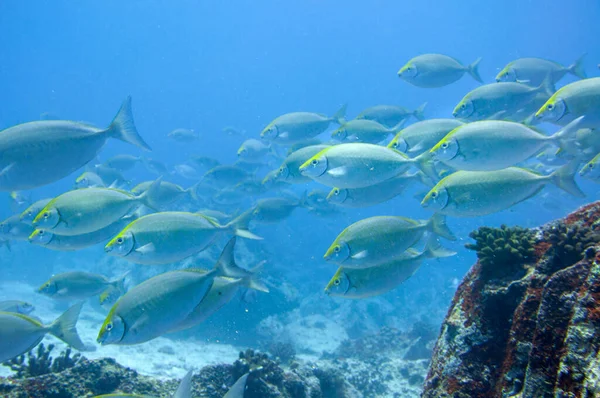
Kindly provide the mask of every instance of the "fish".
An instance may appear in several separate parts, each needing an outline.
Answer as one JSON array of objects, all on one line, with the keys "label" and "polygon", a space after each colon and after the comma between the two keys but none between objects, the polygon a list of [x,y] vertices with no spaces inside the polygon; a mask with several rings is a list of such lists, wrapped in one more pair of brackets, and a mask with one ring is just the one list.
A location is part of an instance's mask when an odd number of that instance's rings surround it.
[{"label": "fish", "polygon": [[233,218],[235,214],[235,212],[231,214],[227,214],[217,210],[209,209],[201,209],[196,212],[197,214],[201,214],[209,218],[216,220],[220,223],[225,223]]},{"label": "fish", "polygon": [[387,146],[402,152],[411,157],[413,157],[429,150],[451,131],[464,123],[456,119],[430,119],[414,123],[399,131]]},{"label": "fish", "polygon": [[306,191],[301,199],[294,199],[279,197],[262,199],[258,200],[252,211],[252,220],[262,224],[273,224],[278,223],[290,216],[295,209],[306,206]]},{"label": "fish", "polygon": [[247,380],[250,373],[246,373],[239,378],[229,390],[223,398],[243,398],[245,393]]},{"label": "fish", "polygon": [[563,166],[550,175],[541,175],[526,169],[515,167],[494,171],[457,171],[442,179],[430,191],[421,202],[421,206],[440,214],[457,217],[477,217],[495,213],[509,208],[536,195],[549,183],[553,184],[570,194],[577,197],[585,196],[574,180],[574,175],[577,171],[578,161]]},{"label": "fish", "polygon": [[202,178],[202,181],[213,186],[223,188],[227,186],[233,186],[251,178],[252,178],[252,174],[239,167],[226,165],[221,165],[213,168],[206,172]]},{"label": "fish", "polygon": [[426,175],[419,171],[412,174],[403,174],[370,186],[359,188],[342,188],[334,187],[329,193],[326,198],[328,202],[338,206],[352,208],[364,208],[383,203],[401,194],[414,182],[420,182],[427,186],[431,187],[435,184]]},{"label": "fish", "polygon": [[[186,374],[182,379],[179,384],[177,389],[173,395],[170,396],[173,398],[192,398],[192,381],[193,371],[189,370]],[[93,398],[154,398],[147,395],[142,395],[119,393],[115,393],[113,394],[106,394],[94,396]],[[244,398],[241,395],[240,398]]]},{"label": "fish", "polygon": [[102,180],[106,186],[119,186],[124,185],[130,182],[122,175],[120,171],[107,166],[103,164],[98,164],[94,166],[93,171],[102,178]]},{"label": "fish", "polygon": [[580,176],[600,184],[600,153],[582,167],[579,173]]},{"label": "fish", "polygon": [[555,62],[540,58],[521,58],[509,63],[496,75],[496,82],[525,82],[532,86],[539,86],[549,74],[554,85],[568,73],[580,79],[584,79],[587,77],[583,65],[584,54],[571,65],[567,67]]},{"label": "fish", "polygon": [[373,297],[384,294],[396,288],[412,276],[420,267],[424,259],[433,258],[450,257],[457,253],[443,248],[435,239],[431,239],[422,253],[409,248],[406,253],[374,267],[359,269],[346,268],[341,265],[324,290],[328,296],[352,299],[360,299]]},{"label": "fish", "polygon": [[453,117],[469,122],[487,119],[497,119],[504,114],[510,114],[516,112],[535,99],[537,95],[541,93],[552,97],[554,90],[550,78],[547,78],[543,83],[536,87],[532,87],[525,84],[514,82],[505,82],[488,84],[478,87],[466,94],[453,110]]},{"label": "fish", "polygon": [[586,123],[585,127],[596,127],[600,121],[600,77],[595,77],[577,81],[566,85],[555,92],[541,108],[535,113],[535,122],[548,122],[564,126],[580,116],[586,116]]},{"label": "fish", "polygon": [[133,287],[114,304],[99,331],[97,341],[100,345],[132,345],[146,342],[167,333],[186,318],[203,299],[211,285],[212,279],[218,274],[217,269],[210,272],[185,269],[162,273],[149,279]]},{"label": "fish", "polygon": [[261,181],[255,180],[247,180],[249,181],[244,181],[237,184],[231,189],[233,189],[239,192],[245,193],[245,194],[253,196],[257,196],[266,193],[269,188],[265,185],[263,185]]},{"label": "fish", "polygon": [[129,273],[127,273],[113,280],[110,280],[102,275],[80,271],[72,271],[54,275],[37,289],[37,292],[54,299],[63,300],[84,300],[90,297],[98,295],[109,289],[114,288],[125,293],[125,279]]},{"label": "fish", "polygon": [[144,165],[146,169],[150,172],[160,176],[164,175],[168,173],[168,169],[166,165],[162,162],[158,160],[146,157],[142,159]]},{"label": "fish", "polygon": [[347,122],[342,125],[331,134],[332,138],[344,142],[357,142],[377,144],[385,140],[389,135],[397,133],[404,123],[402,120],[398,125],[388,128],[375,121],[363,119],[358,120],[352,120]]},{"label": "fish", "polygon": [[424,110],[427,105],[427,101],[412,111],[404,107],[395,105],[378,105],[364,109],[355,119],[358,120],[371,120],[379,123],[389,128],[396,126],[403,122],[406,122],[411,116],[420,121],[424,120]]},{"label": "fish", "polygon": [[134,167],[139,163],[142,162],[142,158],[140,156],[136,156],[128,154],[120,154],[112,157],[108,159],[104,162],[104,166],[116,170],[120,172],[124,172],[130,170]]},{"label": "fish", "polygon": [[366,218],[352,224],[341,232],[327,250],[324,256],[325,261],[341,265],[347,268],[368,268],[396,258],[418,242],[426,232],[431,232],[436,235],[443,237],[449,240],[457,239],[447,226],[445,217],[436,213],[431,219],[425,221],[421,221],[399,216],[378,216]]},{"label": "fish", "polygon": [[269,141],[279,145],[287,145],[292,144],[313,138],[322,133],[329,127],[331,123],[343,124],[345,121],[346,105],[343,105],[331,118],[321,114],[305,112],[298,112],[288,113],[280,116],[275,119],[264,128],[260,134],[261,139]]},{"label": "fish", "polygon": [[35,217],[53,198],[45,198],[35,202],[22,212],[20,216],[20,221],[26,224],[32,225],[33,221]]},{"label": "fish", "polygon": [[430,150],[432,157],[457,170],[482,171],[490,171],[504,169],[522,162],[534,156],[547,146],[552,145],[561,146],[563,141],[574,140],[584,117],[580,117],[553,135],[547,136],[522,124],[508,121],[481,121],[465,124],[451,131]]},{"label": "fish", "polygon": [[36,229],[28,236],[28,241],[32,244],[39,245],[51,250],[60,251],[78,251],[95,245],[100,243],[107,242],[130,223],[140,216],[135,212],[112,223],[108,226],[95,231],[79,235],[68,236],[55,234],[49,231]]},{"label": "fish", "polygon": [[235,296],[240,287],[245,287],[269,294],[269,290],[264,283],[256,278],[256,274],[265,262],[262,262],[251,270],[245,270],[237,265],[234,258],[234,251],[236,240],[235,235],[228,242],[222,252],[217,264],[213,269],[219,269],[228,276],[215,276],[205,296],[183,321],[174,327],[170,332],[175,332],[191,328],[201,323],[219,310]]},{"label": "fish", "polygon": [[259,161],[267,155],[272,153],[271,145],[268,145],[256,139],[248,139],[242,143],[237,152],[237,156],[248,161]]},{"label": "fish", "polygon": [[74,236],[97,231],[112,224],[142,205],[151,206],[149,198],[153,196],[161,181],[159,177],[147,191],[137,196],[125,191],[107,188],[91,188],[69,191],[51,200],[40,212],[35,218],[32,225],[37,229],[48,230],[53,233],[61,235]]},{"label": "fish", "polygon": [[139,264],[150,265],[168,264],[179,261],[204,250],[222,233],[229,233],[246,238],[258,240],[263,239],[246,230],[249,220],[247,215],[243,215],[224,225],[202,214],[183,212],[161,212],[144,216],[128,225],[105,246],[105,252],[111,255],[122,257],[129,261]]},{"label": "fish", "polygon": [[111,184],[107,185],[99,175],[93,172],[87,171],[83,173],[75,180],[74,189],[80,189],[93,187],[96,188],[101,188],[106,187]]},{"label": "fish", "polygon": [[21,221],[21,217],[20,214],[16,214],[0,222],[0,239],[9,240],[15,240],[22,241],[27,240],[29,235],[33,232],[33,227],[30,225]]},{"label": "fish", "polygon": [[199,140],[200,134],[196,132],[192,129],[179,128],[174,130],[167,134],[167,137],[178,142],[183,143],[190,143]]},{"label": "fish", "polygon": [[288,148],[286,156],[288,156],[294,152],[305,147],[309,146],[322,145],[326,145],[318,138],[312,138],[305,140],[289,145]]},{"label": "fish", "polygon": [[179,164],[174,166],[174,169],[171,174],[180,176],[186,179],[198,181],[202,176],[195,168],[189,165],[185,164]]},{"label": "fish", "polygon": [[466,72],[479,83],[483,83],[478,71],[478,68],[481,58],[476,59],[472,64],[465,66],[455,59],[446,55],[440,54],[423,54],[409,60],[398,72],[398,76],[405,81],[415,86],[425,88],[439,88],[458,81]]},{"label": "fish", "polygon": [[410,158],[404,154],[388,147],[363,143],[348,143],[333,146],[322,150],[300,166],[299,170],[301,174],[329,187],[348,188],[361,188],[379,183],[402,174],[408,170],[412,165],[421,169],[429,176],[436,176],[429,154],[425,153],[414,158]]},{"label": "fish", "polygon": [[310,146],[304,147],[292,153],[286,157],[274,175],[270,173],[263,179],[262,183],[268,185],[277,182],[284,182],[292,184],[297,184],[309,182],[312,180],[308,177],[304,176],[299,172],[299,168],[304,162],[323,150],[330,147],[329,145],[314,145]]},{"label": "fish", "polygon": [[[176,184],[166,181],[161,180],[159,185],[155,189],[148,198],[148,202],[152,208],[162,208],[174,203],[174,202],[187,196],[193,200],[197,199],[196,193],[197,185],[194,185],[186,189]],[[155,181],[145,181],[132,188],[130,192],[135,195],[138,196],[148,191],[154,182]]]},{"label": "fish", "polygon": [[0,312],[12,312],[27,315],[34,311],[35,307],[31,304],[27,302],[16,300],[7,300],[3,301],[0,301]]},{"label": "fish", "polygon": [[31,189],[47,185],[67,176],[94,159],[109,138],[114,138],[127,142],[145,150],[151,149],[138,133],[135,127],[131,110],[131,98],[127,97],[118,113],[108,128],[102,129],[89,125],[71,121],[55,120],[35,121],[17,125],[0,131],[0,152],[2,156],[0,160],[0,191],[10,191]]},{"label": "fish", "polygon": [[227,126],[222,129],[222,133],[223,133],[230,136],[243,136],[247,133],[246,132],[245,130],[241,130],[231,126]]},{"label": "fish", "polygon": [[14,192],[10,192],[11,205],[11,209],[16,212],[22,206],[26,205],[31,204],[32,200],[31,199],[31,194],[26,195],[22,192],[16,191],[12,191]]},{"label": "fish", "polygon": [[45,325],[38,321],[26,315],[12,312],[0,312],[0,362],[4,362],[23,354],[29,351],[39,344],[46,334],[50,334],[58,338],[70,346],[79,351],[87,351],[77,332],[76,325],[83,303],[78,303],[70,308],[57,319],[49,325]]},{"label": "fish", "polygon": [[190,157],[189,161],[193,163],[197,166],[204,169],[209,170],[215,167],[220,165],[220,162],[217,160],[207,156],[195,155]]},{"label": "fish", "polygon": [[238,190],[234,187],[228,187],[223,189],[214,195],[212,199],[216,204],[223,205],[237,205],[244,201],[248,197],[244,193]]}]

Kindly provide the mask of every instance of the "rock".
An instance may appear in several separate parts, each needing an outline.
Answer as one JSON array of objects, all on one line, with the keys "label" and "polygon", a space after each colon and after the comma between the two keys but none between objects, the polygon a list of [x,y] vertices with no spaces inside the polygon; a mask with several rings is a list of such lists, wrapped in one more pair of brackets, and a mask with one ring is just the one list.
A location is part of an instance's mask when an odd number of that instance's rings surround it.
[{"label": "rock", "polygon": [[[484,234],[495,238],[489,242],[495,246],[480,253],[486,246],[479,240],[471,248],[478,250],[479,261],[472,267],[457,290],[434,348],[433,356],[422,394],[423,398],[558,397],[587,397],[600,396],[600,376],[598,354],[600,347],[600,263],[599,229],[600,202],[596,202],[578,210],[564,219],[527,232],[520,229],[484,230]],[[500,249],[498,238],[518,236],[502,253],[502,258],[490,258],[491,252]],[[471,236],[477,239],[482,233],[476,233]]]}]

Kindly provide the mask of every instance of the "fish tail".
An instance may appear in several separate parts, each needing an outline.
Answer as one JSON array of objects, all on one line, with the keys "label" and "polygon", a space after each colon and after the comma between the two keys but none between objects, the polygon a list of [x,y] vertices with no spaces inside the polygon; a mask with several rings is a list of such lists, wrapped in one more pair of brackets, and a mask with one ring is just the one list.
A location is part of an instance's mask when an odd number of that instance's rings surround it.
[{"label": "fish tail", "polygon": [[131,108],[131,98],[129,95],[123,103],[119,111],[108,128],[108,133],[113,137],[136,146],[145,150],[151,151],[150,147],[138,133],[135,125]]},{"label": "fish tail", "polygon": [[456,252],[443,247],[440,243],[435,234],[431,234],[426,244],[425,248],[422,255],[426,258],[438,258],[449,257],[453,256],[457,254]]},{"label": "fish tail", "polygon": [[173,396],[173,398],[190,398],[192,389],[192,382],[193,370],[190,370],[182,379],[176,391]]},{"label": "fish tail", "polygon": [[198,182],[197,183],[191,186],[184,191],[190,196],[190,197],[193,201],[198,202],[200,200],[197,194],[197,192],[198,186],[202,183]]},{"label": "fish tail", "polygon": [[424,112],[425,109],[428,103],[429,102],[425,102],[413,111],[413,116],[420,121],[424,120],[425,119]]},{"label": "fish tail", "polygon": [[162,182],[162,175],[151,184],[149,188],[138,196],[135,198],[143,204],[148,207],[156,211],[160,211],[151,203],[151,198],[156,196]]},{"label": "fish tail", "polygon": [[537,93],[544,93],[549,96],[549,97],[553,95],[556,90],[552,79],[552,74],[548,73],[540,85],[536,88],[533,89]]},{"label": "fish tail", "polygon": [[229,390],[226,395],[226,396],[231,397],[242,397],[244,394],[246,387],[247,381],[249,374],[250,373],[246,373],[239,378]]},{"label": "fish tail", "polygon": [[449,240],[453,241],[457,239],[456,237],[448,227],[446,223],[446,216],[436,213],[431,218],[428,223],[429,228],[433,233],[437,235],[445,238]]},{"label": "fish tail", "polygon": [[130,273],[130,271],[128,271],[122,275],[114,280],[110,281],[110,285],[124,294],[126,291],[125,282],[127,277]]},{"label": "fish tail", "polygon": [[479,65],[482,59],[483,58],[479,57],[472,63],[467,67],[467,72],[477,81],[481,83],[483,83],[482,77],[481,79],[478,69]]},{"label": "fish tail", "polygon": [[432,154],[428,151],[426,151],[411,160],[415,163],[415,164],[427,177],[431,178],[434,182],[439,180],[439,177],[435,169],[435,167]]},{"label": "fish tail", "polygon": [[552,183],[558,187],[574,196],[579,197],[585,197],[585,195],[578,186],[575,180],[575,175],[578,170],[580,162],[579,159],[575,159],[575,160],[561,167],[550,175],[549,177]]},{"label": "fish tail", "polygon": [[237,236],[249,239],[258,240],[262,240],[263,238],[254,234],[248,230],[249,224],[252,218],[253,214],[253,209],[249,209],[249,210],[243,213],[230,222],[225,225],[224,227],[233,231],[233,233]]},{"label": "fish tail", "polygon": [[247,288],[267,293],[269,293],[269,289],[264,282],[256,277],[256,276],[263,268],[266,261],[263,260],[258,264],[251,269],[250,270],[250,275],[243,279],[243,283]]},{"label": "fish tail", "polygon": [[583,79],[587,78],[587,75],[584,69],[583,62],[584,59],[586,55],[586,53],[584,53],[571,65],[567,68],[569,73],[570,73],[576,76],[581,79]]},{"label": "fish tail", "polygon": [[344,125],[347,121],[345,117],[347,109],[347,103],[343,105],[338,109],[338,110],[332,117],[333,120],[340,125]]},{"label": "fish tail", "polygon": [[76,330],[76,325],[83,303],[83,301],[71,307],[50,325],[49,333],[63,341],[70,346],[80,351],[84,351],[86,348]]},{"label": "fish tail", "polygon": [[576,134],[582,127],[583,120],[585,119],[585,116],[580,116],[569,123],[561,129],[556,133],[549,137],[559,142],[559,146],[563,147],[567,143],[572,143],[577,139]]}]

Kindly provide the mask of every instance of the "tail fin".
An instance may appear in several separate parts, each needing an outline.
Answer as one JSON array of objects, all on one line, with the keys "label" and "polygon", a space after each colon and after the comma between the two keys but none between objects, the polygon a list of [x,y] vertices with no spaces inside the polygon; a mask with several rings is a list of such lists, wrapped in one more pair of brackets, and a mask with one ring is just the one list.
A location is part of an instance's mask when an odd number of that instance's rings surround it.
[{"label": "tail fin", "polygon": [[138,133],[134,121],[131,109],[131,98],[129,95],[123,103],[119,111],[108,128],[109,134],[113,137],[134,145],[148,151],[152,151],[149,146]]},{"label": "tail fin", "polygon": [[150,208],[156,211],[160,210],[156,209],[152,203],[152,197],[157,196],[160,186],[162,182],[162,175],[150,185],[148,189],[138,196],[136,197],[141,203]]},{"label": "tail fin", "polygon": [[561,147],[562,147],[564,143],[570,143],[577,139],[576,134],[582,127],[582,123],[585,118],[585,115],[577,118],[572,121],[565,126],[556,133],[551,136],[550,138],[558,140]]},{"label": "tail fin", "polygon": [[587,75],[584,69],[583,62],[584,59],[586,55],[585,53],[579,57],[574,63],[567,68],[569,73],[570,73],[576,76],[581,79],[583,79],[587,78]]},{"label": "tail fin", "polygon": [[544,93],[549,96],[549,97],[553,95],[556,90],[555,89],[554,84],[552,78],[552,74],[548,73],[540,85],[536,88],[533,89],[537,93]]},{"label": "tail fin", "polygon": [[449,257],[453,256],[457,254],[457,252],[444,248],[439,242],[435,235],[432,234],[429,238],[426,244],[425,248],[422,255],[426,258],[440,258]]},{"label": "tail fin", "polygon": [[248,229],[248,227],[253,215],[253,210],[252,208],[247,211],[243,213],[230,222],[225,225],[224,228],[232,230],[235,235],[245,238],[249,239],[258,240],[264,239],[252,233]]},{"label": "tail fin", "polygon": [[431,218],[428,223],[430,229],[433,233],[437,235],[445,238],[449,240],[453,241],[457,239],[456,237],[448,227],[446,223],[446,219],[445,216],[435,213]]},{"label": "tail fin", "polygon": [[182,379],[176,391],[173,396],[173,398],[190,398],[192,397],[191,393],[192,389],[192,380],[193,372],[191,369]]},{"label": "tail fin", "polygon": [[246,373],[238,379],[225,395],[223,398],[243,398],[245,392],[247,380],[249,373]]},{"label": "tail fin", "polygon": [[478,69],[480,63],[482,59],[483,58],[479,57],[472,63],[467,67],[467,72],[477,81],[481,83],[483,83],[483,81],[480,76]]},{"label": "tail fin", "polygon": [[346,115],[347,105],[349,104],[345,103],[332,117],[332,119],[337,123],[341,125],[345,124],[346,122],[345,113]]},{"label": "tail fin", "polygon": [[64,313],[50,325],[49,333],[63,341],[70,346],[80,351],[84,351],[86,348],[79,336],[76,329],[76,325],[83,303],[82,302],[73,306]]},{"label": "tail fin", "polygon": [[220,257],[215,266],[216,274],[234,278],[238,278],[242,279],[242,284],[248,288],[268,293],[270,291],[263,282],[255,278],[255,274],[260,270],[266,261],[261,262],[250,271],[242,268],[236,264],[234,256],[234,249],[237,237],[233,236],[228,242],[222,252]]},{"label": "tail fin", "polygon": [[415,166],[419,168],[426,176],[430,178],[435,182],[439,181],[439,177],[436,171],[433,159],[433,155],[429,151],[425,151],[419,155],[414,158],[412,158],[412,162],[414,162]]},{"label": "tail fin", "polygon": [[578,186],[574,179],[578,169],[580,161],[577,159],[561,167],[549,176],[553,184],[574,196],[579,197],[585,197],[585,195]]},{"label": "tail fin", "polygon": [[129,275],[131,271],[128,271],[122,275],[114,280],[110,281],[110,285],[121,292],[123,294],[126,292],[125,281],[128,275]]},{"label": "tail fin", "polygon": [[248,288],[266,293],[270,293],[268,287],[260,280],[256,278],[256,274],[260,272],[266,262],[263,260],[249,271],[249,275],[243,279],[243,284]]},{"label": "tail fin", "polygon": [[417,108],[413,111],[413,116],[420,121],[424,120],[425,119],[424,112],[425,109],[428,103],[429,102],[425,102],[422,104]]}]

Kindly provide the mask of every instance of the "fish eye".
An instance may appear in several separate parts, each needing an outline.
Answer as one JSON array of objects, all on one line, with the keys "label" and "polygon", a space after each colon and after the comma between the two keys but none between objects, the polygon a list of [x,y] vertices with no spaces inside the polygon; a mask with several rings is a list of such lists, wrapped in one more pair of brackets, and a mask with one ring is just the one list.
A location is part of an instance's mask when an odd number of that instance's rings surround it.
[{"label": "fish eye", "polygon": [[118,239],[117,237],[117,242],[118,244],[122,244],[124,241],[125,240],[121,237],[119,237]]},{"label": "fish eye", "polygon": [[318,160],[317,159],[313,159],[311,163],[314,167],[315,166],[318,164]]},{"label": "fish eye", "polygon": [[552,110],[554,108],[554,104],[548,104],[547,107],[548,110]]},{"label": "fish eye", "polygon": [[45,212],[43,216],[46,220],[48,218],[50,217],[50,213],[49,212]]},{"label": "fish eye", "polygon": [[38,234],[41,236],[43,236],[45,232],[43,231],[45,230],[39,230]]},{"label": "fish eye", "polygon": [[339,286],[341,282],[339,278],[334,280],[334,284],[335,286]]},{"label": "fish eye", "polygon": [[341,249],[340,246],[335,246],[334,251],[335,253],[339,253]]},{"label": "fish eye", "polygon": [[392,142],[392,146],[393,148],[397,148],[398,147],[398,143],[399,142],[396,141]]},{"label": "fish eye", "polygon": [[334,195],[339,195],[340,191],[340,190],[336,188],[335,190],[334,188]]},{"label": "fish eye", "polygon": [[431,197],[434,199],[436,198],[438,194],[437,195],[437,191],[436,193],[435,191],[431,193]]},{"label": "fish eye", "polygon": [[449,143],[446,142],[442,143],[441,147],[444,149],[447,149],[448,148],[448,144]]},{"label": "fish eye", "polygon": [[410,65],[409,68],[408,66],[406,70],[408,71],[412,70],[411,69]]},{"label": "fish eye", "polygon": [[106,331],[111,331],[113,327],[112,323],[110,323],[106,325]]},{"label": "fish eye", "polygon": [[466,109],[466,105],[464,103],[461,105],[461,109]]}]

